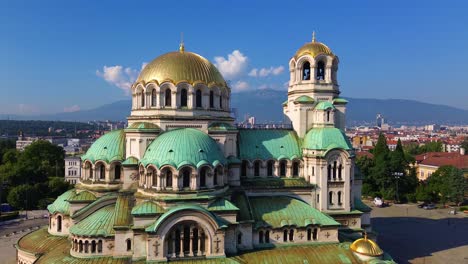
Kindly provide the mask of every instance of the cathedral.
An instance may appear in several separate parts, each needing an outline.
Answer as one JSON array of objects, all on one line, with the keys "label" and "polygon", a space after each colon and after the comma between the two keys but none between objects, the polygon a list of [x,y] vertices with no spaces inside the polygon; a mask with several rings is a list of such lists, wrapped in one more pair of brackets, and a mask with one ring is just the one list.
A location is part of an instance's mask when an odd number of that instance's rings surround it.
[{"label": "cathedral", "polygon": [[18,264],[43,263],[268,263],[395,263],[367,234],[373,237],[370,222],[370,208],[361,201],[362,175],[355,166],[352,146],[344,133],[347,100],[341,98],[337,75],[339,58],[324,44],[314,38],[299,48],[289,61],[290,77],[286,101],[280,106],[292,124],[292,129],[249,129],[237,127],[230,111],[231,89],[215,66],[202,56],[185,50],[183,42],[178,50],[161,55],[145,66],[131,88],[132,106],[126,129],[110,131],[97,140],[82,157],[82,173],[79,183],[72,189],[64,193],[48,206],[49,220],[48,227],[27,234],[16,243]]}]

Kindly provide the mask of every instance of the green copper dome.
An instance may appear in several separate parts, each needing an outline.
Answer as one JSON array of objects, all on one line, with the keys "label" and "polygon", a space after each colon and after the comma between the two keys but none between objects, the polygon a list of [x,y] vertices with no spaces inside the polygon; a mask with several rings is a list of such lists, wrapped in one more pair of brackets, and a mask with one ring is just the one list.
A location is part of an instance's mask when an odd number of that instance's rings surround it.
[{"label": "green copper dome", "polygon": [[48,205],[47,210],[48,208],[49,213],[53,214],[55,213],[59,213],[67,215],[69,215],[70,210],[70,204],[68,200],[72,199],[76,194],[75,189],[71,189],[59,196],[57,198],[52,204]]},{"label": "green copper dome", "polygon": [[145,166],[152,164],[159,168],[165,165],[170,165],[178,169],[186,164],[198,168],[206,164],[214,166],[218,164],[227,164],[223,154],[215,140],[206,134],[199,130],[191,128],[183,128],[166,132],[157,137],[148,147],[140,163]]},{"label": "green copper dome", "polygon": [[86,153],[86,154],[81,157],[82,160],[89,160],[93,162],[100,160],[104,161],[108,163],[117,160],[124,160],[125,153],[125,145],[124,147],[125,139],[125,135],[124,130],[116,130],[107,133],[94,142]]},{"label": "green copper dome", "polygon": [[336,128],[324,127],[326,128],[314,128],[308,131],[305,136],[303,144],[303,148],[307,149],[318,150],[323,150],[327,151],[333,149],[338,149],[351,150],[352,146],[347,137],[340,129]]}]

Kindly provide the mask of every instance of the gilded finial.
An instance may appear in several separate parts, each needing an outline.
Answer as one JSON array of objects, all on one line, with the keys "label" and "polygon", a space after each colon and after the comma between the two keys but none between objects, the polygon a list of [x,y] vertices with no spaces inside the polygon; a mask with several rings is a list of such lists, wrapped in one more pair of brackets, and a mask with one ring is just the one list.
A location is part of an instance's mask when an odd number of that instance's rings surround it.
[{"label": "gilded finial", "polygon": [[179,50],[182,54],[185,50],[183,38],[183,32],[181,32],[181,41],[179,46]]},{"label": "gilded finial", "polygon": [[313,31],[312,38],[312,42],[316,42],[315,31]]},{"label": "gilded finial", "polygon": [[367,233],[364,229],[364,240],[367,240]]}]

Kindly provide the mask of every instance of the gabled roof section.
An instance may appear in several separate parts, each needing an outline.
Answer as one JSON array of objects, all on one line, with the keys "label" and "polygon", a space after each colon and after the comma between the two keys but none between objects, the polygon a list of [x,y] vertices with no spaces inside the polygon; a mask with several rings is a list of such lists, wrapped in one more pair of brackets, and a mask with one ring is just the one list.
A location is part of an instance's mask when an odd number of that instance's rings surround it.
[{"label": "gabled roof section", "polygon": [[316,105],[315,109],[318,110],[336,109],[335,108],[335,106],[331,103],[327,101],[321,101]]},{"label": "gabled roof section", "polygon": [[156,203],[152,201],[145,201],[137,205],[132,209],[131,214],[135,216],[152,216],[160,214],[163,214],[165,211],[165,209]]},{"label": "gabled roof section", "polygon": [[110,163],[113,161],[120,160],[120,161],[124,160],[125,152],[125,135],[124,130],[116,130],[109,132],[102,136],[92,144],[88,151],[80,158],[83,160],[89,160],[93,162],[100,160]]},{"label": "gabled roof section", "polygon": [[316,101],[311,97],[306,95],[301,95],[303,96],[300,96],[296,99],[294,101],[295,104],[312,104]]},{"label": "gabled roof section", "polygon": [[81,191],[69,199],[68,200],[68,201],[73,203],[74,202],[80,203],[81,202],[85,203],[86,202],[91,202],[96,200],[96,196],[90,192],[88,191]]},{"label": "gabled roof section", "polygon": [[115,210],[114,227],[117,228],[129,227],[132,223],[132,218],[131,214],[132,206],[132,202],[133,196],[126,194],[119,194],[115,206]]},{"label": "gabled roof section", "polygon": [[303,145],[302,147],[306,149],[318,150],[322,150],[327,151],[333,149],[337,149],[352,150],[352,146],[344,132],[337,128],[331,127],[325,127],[323,128],[314,128],[308,131],[304,139]]},{"label": "gabled roof section", "polygon": [[91,203],[85,206],[74,213],[72,217],[74,219],[79,217],[80,215],[88,213],[88,211],[94,208],[104,207],[104,204],[111,204],[115,202],[117,197],[117,193],[110,193],[100,197]]},{"label": "gabled roof section", "polygon": [[210,124],[207,131],[237,131],[237,128],[227,123],[217,122]]},{"label": "gabled roof section", "polygon": [[250,206],[248,197],[247,196],[244,192],[237,192],[232,195],[232,201],[235,205],[235,206],[239,208],[238,219],[239,222],[248,222],[253,221],[252,211]]},{"label": "gabled roof section", "polygon": [[146,122],[136,122],[134,123],[125,129],[126,132],[131,132],[156,133],[160,132],[160,127],[157,125],[152,123]]},{"label": "gabled roof section", "polygon": [[225,199],[221,198],[214,201],[210,204],[209,204],[207,209],[210,211],[216,212],[223,211],[239,211],[239,208],[238,208],[229,201]]},{"label": "gabled roof section", "polygon": [[329,216],[322,213],[306,203],[297,199],[287,196],[268,196],[256,197],[256,196],[249,197],[256,228],[264,227],[281,228],[287,226],[305,227],[309,225],[330,226],[339,226],[339,223]]},{"label": "gabled roof section", "polygon": [[81,236],[101,236],[105,237],[114,236],[115,233],[113,227],[115,219],[115,205],[111,204],[100,209],[90,215],[70,228],[70,233],[74,235]]},{"label": "gabled roof section", "polygon": [[295,132],[291,130],[269,129],[241,129],[239,132],[239,147],[240,159],[247,160],[254,160],[258,159],[262,160],[273,159],[280,159],[284,158],[292,160],[292,159],[301,157],[300,145],[299,140]]},{"label": "gabled roof section", "polygon": [[124,166],[134,166],[138,165],[138,161],[139,162],[137,158],[132,156],[130,157],[129,157],[121,164]]},{"label": "gabled roof section", "polygon": [[57,198],[53,203],[47,206],[48,211],[52,214],[56,213],[60,213],[65,215],[69,215],[70,211],[70,205],[69,200],[73,198],[76,194],[75,189],[71,189],[59,196]]}]

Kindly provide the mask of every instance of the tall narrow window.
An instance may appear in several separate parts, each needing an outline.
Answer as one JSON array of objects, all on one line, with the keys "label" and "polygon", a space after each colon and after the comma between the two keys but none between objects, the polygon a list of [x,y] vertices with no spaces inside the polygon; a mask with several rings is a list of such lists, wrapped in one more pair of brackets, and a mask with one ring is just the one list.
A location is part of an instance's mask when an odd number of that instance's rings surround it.
[{"label": "tall narrow window", "polygon": [[328,201],[330,205],[333,205],[333,193],[331,190],[329,193],[329,201]]},{"label": "tall narrow window", "polygon": [[215,92],[211,91],[210,90],[209,101],[210,108],[214,108],[214,93]]},{"label": "tall narrow window", "polygon": [[215,187],[218,183],[218,168],[215,168],[214,171],[213,181],[213,185],[215,185]]},{"label": "tall narrow window", "polygon": [[327,122],[331,121],[330,120],[330,112],[328,109],[327,114]]},{"label": "tall narrow window", "polygon": [[299,163],[296,161],[294,161],[292,165],[293,165],[293,175],[291,176],[295,177],[298,177],[299,175]]},{"label": "tall narrow window", "polygon": [[81,239],[79,242],[79,252],[82,253],[83,251],[83,243]]},{"label": "tall narrow window", "polygon": [[191,171],[187,168],[183,170],[183,188],[187,188],[190,187],[190,177]]},{"label": "tall narrow window", "polygon": [[201,108],[202,106],[202,94],[201,90],[197,90],[196,93],[196,106],[197,108]]},{"label": "tall narrow window", "polygon": [[338,166],[338,177],[341,181],[342,177],[342,170],[343,168],[341,164]]},{"label": "tall narrow window", "polygon": [[97,251],[98,253],[102,253],[102,240],[99,240],[98,242]]},{"label": "tall narrow window", "polygon": [[267,166],[267,175],[269,176],[273,176],[274,165],[274,161],[273,160],[269,160],[271,161],[268,161]]},{"label": "tall narrow window", "polygon": [[223,109],[223,97],[221,94],[219,97],[219,108],[222,109]]},{"label": "tall narrow window", "polygon": [[206,187],[206,177],[207,171],[206,173],[207,168],[205,167],[203,167],[200,172],[200,187]]},{"label": "tall narrow window", "polygon": [[337,172],[337,163],[338,162],[334,161],[333,166],[333,180],[336,180]]},{"label": "tall narrow window", "polygon": [[331,172],[332,168],[330,163],[327,167],[327,177],[330,182],[331,179]]},{"label": "tall narrow window", "polygon": [[166,107],[170,107],[172,106],[171,99],[171,91],[170,89],[166,89],[165,92],[165,105]]},{"label": "tall narrow window", "polygon": [[87,253],[89,252],[89,242],[87,241],[86,240],[84,245],[85,249],[84,251],[86,252],[84,253]]},{"label": "tall narrow window", "polygon": [[315,176],[315,166],[312,166],[312,176]]},{"label": "tall narrow window", "polygon": [[281,162],[280,160],[280,177],[285,177],[286,175],[286,161],[282,160]]},{"label": "tall narrow window", "polygon": [[302,80],[310,80],[310,64],[309,62],[305,62],[303,65],[302,74]]},{"label": "tall narrow window", "polygon": [[166,187],[172,187],[173,183],[172,185],[172,171],[168,170],[166,172]]},{"label": "tall narrow window", "polygon": [[256,177],[260,176],[260,161],[255,161],[254,164],[254,176]]},{"label": "tall narrow window", "polygon": [[288,230],[284,230],[283,233],[283,242],[287,242],[288,234]]},{"label": "tall narrow window", "polygon": [[91,253],[95,253],[96,251],[96,243],[94,239],[91,243]]},{"label": "tall narrow window", "polygon": [[62,217],[63,216],[59,215],[57,217],[57,232],[61,232],[62,230]]},{"label": "tall narrow window", "polygon": [[245,177],[247,176],[247,172],[248,162],[246,161],[242,161],[241,170],[241,176]]},{"label": "tall narrow window", "polygon": [[263,231],[259,231],[259,243],[264,243],[264,232]]},{"label": "tall narrow window", "polygon": [[338,205],[341,205],[342,203],[341,198],[342,200],[342,192],[340,191],[339,190],[337,194],[338,200]]},{"label": "tall narrow window", "polygon": [[312,238],[312,231],[309,227],[307,230],[307,239],[309,242]]},{"label": "tall narrow window", "polygon": [[238,233],[237,238],[237,244],[240,245],[242,244],[242,233]]},{"label": "tall narrow window", "polygon": [[129,251],[133,248],[132,247],[131,239],[127,239],[126,241],[126,245],[127,251]]},{"label": "tall narrow window", "polygon": [[318,236],[318,229],[316,228],[314,228],[313,233],[313,240],[317,240]]},{"label": "tall narrow window", "polygon": [[181,99],[180,97],[181,103],[181,107],[187,107],[187,100],[188,102],[187,95],[187,91],[186,89],[182,89],[181,92]]},{"label": "tall narrow window", "polygon": [[268,229],[265,233],[265,243],[270,243],[270,233]]},{"label": "tall narrow window", "polygon": [[295,230],[291,229],[289,231],[289,241],[293,241],[294,239],[294,231]]},{"label": "tall narrow window", "polygon": [[151,106],[155,107],[156,105],[157,96],[156,89],[154,89],[152,90],[151,99]]},{"label": "tall narrow window", "polygon": [[319,61],[317,65],[317,72],[316,79],[319,80],[324,80],[325,76],[325,65],[323,61]]},{"label": "tall narrow window", "polygon": [[145,94],[143,90],[140,95],[141,103],[141,107],[144,107],[145,105]]},{"label": "tall narrow window", "polygon": [[316,200],[318,204],[320,201],[320,196],[321,195],[317,194],[317,197]]},{"label": "tall narrow window", "polygon": [[102,164],[100,164],[99,167],[100,175],[100,179],[105,179],[105,166]]},{"label": "tall narrow window", "polygon": [[115,180],[120,180],[121,174],[121,166],[119,165],[115,165],[114,170],[115,176]]}]

